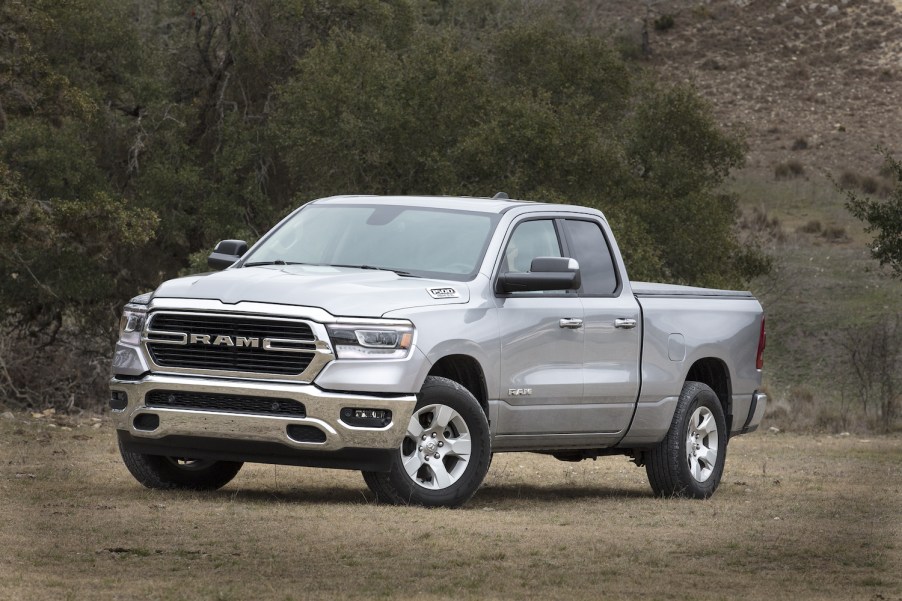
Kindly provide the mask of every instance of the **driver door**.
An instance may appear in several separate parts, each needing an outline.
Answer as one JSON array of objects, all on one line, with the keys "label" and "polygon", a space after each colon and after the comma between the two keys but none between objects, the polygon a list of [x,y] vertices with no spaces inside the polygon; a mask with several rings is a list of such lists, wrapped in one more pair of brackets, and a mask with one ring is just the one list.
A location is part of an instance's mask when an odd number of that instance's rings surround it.
[{"label": "driver door", "polygon": [[[578,409],[583,397],[583,370],[585,335],[582,325],[583,307],[575,291],[546,291],[542,292],[513,292],[497,297],[501,341],[500,400],[495,426],[496,435],[533,435],[567,432],[578,426]],[[534,257],[564,257],[559,220],[545,218],[524,220],[514,224],[503,251],[500,272],[528,272]]]}]

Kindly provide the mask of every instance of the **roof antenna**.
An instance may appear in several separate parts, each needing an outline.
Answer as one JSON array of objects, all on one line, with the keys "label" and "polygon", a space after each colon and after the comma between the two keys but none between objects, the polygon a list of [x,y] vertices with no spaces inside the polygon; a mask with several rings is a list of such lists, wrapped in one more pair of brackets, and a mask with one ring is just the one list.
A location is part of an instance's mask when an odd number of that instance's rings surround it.
[{"label": "roof antenna", "polygon": [[498,192],[491,198],[496,199],[509,199],[509,197],[507,193],[503,192]]}]

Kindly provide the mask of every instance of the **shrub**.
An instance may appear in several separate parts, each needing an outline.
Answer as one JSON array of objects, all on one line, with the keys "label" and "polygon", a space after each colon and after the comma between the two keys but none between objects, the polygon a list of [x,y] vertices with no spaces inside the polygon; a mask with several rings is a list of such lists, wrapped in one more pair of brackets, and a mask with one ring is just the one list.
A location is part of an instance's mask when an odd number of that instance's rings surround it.
[{"label": "shrub", "polygon": [[804,225],[797,228],[797,231],[802,233],[815,234],[821,233],[823,228],[821,222],[815,219],[816,220],[810,220]]},{"label": "shrub", "polygon": [[871,176],[866,176],[861,179],[859,184],[861,189],[864,193],[873,195],[877,193],[880,186],[880,182],[875,178]]},{"label": "shrub", "polygon": [[840,187],[847,189],[858,188],[860,180],[859,175],[852,171],[846,170],[841,175],[838,182]]},{"label": "shrub", "polygon": [[775,178],[778,180],[785,179],[790,179],[804,175],[804,165],[799,161],[794,159],[784,163],[780,163],[775,166],[774,171]]},{"label": "shrub", "polygon": [[885,198],[880,200],[859,196],[847,188],[845,190],[847,198],[846,207],[857,218],[866,222],[866,232],[877,234],[871,248],[871,253],[881,264],[890,266],[897,277],[902,277],[902,218],[902,164],[885,152],[886,166],[893,176],[893,182]]},{"label": "shrub", "polygon": [[674,27],[675,23],[674,17],[669,14],[663,14],[654,20],[653,26],[656,31],[666,31]]},{"label": "shrub", "polygon": [[779,217],[773,216],[769,216],[764,206],[756,206],[749,211],[743,212],[738,224],[740,228],[755,231],[770,231],[779,230],[781,226]]},{"label": "shrub", "polygon": [[849,239],[845,228],[844,226],[831,225],[824,228],[820,235],[828,241],[835,242],[843,241]]},{"label": "shrub", "polygon": [[889,432],[895,428],[895,422],[902,414],[902,314],[897,313],[888,317],[882,317],[872,323],[847,329],[840,338],[840,344],[846,351],[849,369],[847,375],[848,383],[856,392],[864,415],[874,419],[879,429]]}]

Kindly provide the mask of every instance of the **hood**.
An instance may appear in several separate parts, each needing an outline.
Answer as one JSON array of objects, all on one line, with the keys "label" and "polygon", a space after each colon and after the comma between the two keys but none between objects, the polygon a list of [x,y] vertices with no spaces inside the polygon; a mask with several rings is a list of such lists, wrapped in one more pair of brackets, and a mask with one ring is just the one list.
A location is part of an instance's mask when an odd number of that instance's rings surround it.
[{"label": "hood", "polygon": [[465,303],[469,301],[469,288],[462,282],[398,276],[394,272],[340,267],[295,265],[291,266],[265,266],[229,269],[221,272],[185,277],[164,282],[154,293],[154,298],[178,298],[218,300],[229,305],[244,301],[320,308],[337,317],[379,317],[390,311],[415,307]]}]

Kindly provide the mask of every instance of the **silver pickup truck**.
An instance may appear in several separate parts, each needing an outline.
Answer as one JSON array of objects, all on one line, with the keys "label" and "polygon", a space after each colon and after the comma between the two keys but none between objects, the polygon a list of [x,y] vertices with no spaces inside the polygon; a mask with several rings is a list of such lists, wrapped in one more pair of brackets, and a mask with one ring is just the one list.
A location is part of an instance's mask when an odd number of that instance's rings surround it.
[{"label": "silver pickup truck", "polygon": [[126,304],[112,366],[110,406],[124,463],[138,481],[151,488],[217,489],[231,480],[245,462],[357,469],[380,501],[457,507],[476,493],[496,452],[538,452],[567,462],[621,453],[645,468],[655,495],[707,498],[721,480],[729,437],[757,429],[768,399],[759,391],[765,337],[763,309],[750,293],[629,281],[618,247],[603,213],[589,208],[505,199],[343,196],[309,202],[284,219],[249,250],[243,240],[220,241],[208,262],[223,271],[172,280]]}]

